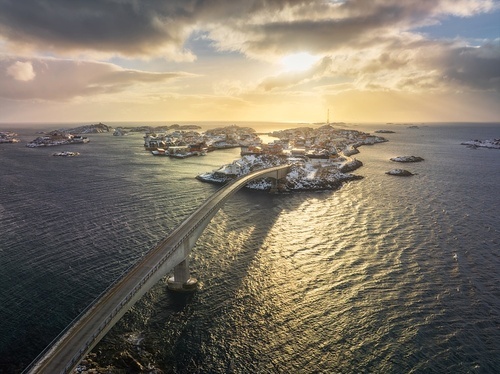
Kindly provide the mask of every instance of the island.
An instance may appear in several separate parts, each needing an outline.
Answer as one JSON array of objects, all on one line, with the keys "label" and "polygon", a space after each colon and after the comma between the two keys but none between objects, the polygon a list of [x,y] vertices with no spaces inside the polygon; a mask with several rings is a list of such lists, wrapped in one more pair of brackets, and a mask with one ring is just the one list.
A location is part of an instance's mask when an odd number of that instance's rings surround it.
[{"label": "island", "polygon": [[60,131],[56,130],[39,137],[38,137],[25,145],[31,148],[42,147],[63,145],[76,144],[84,144],[89,142],[89,139],[80,135],[74,135],[68,132]]},{"label": "island", "polygon": [[117,127],[119,128],[114,129],[113,136],[124,136],[128,134],[128,132],[124,129],[121,127]]},{"label": "island", "polygon": [[57,152],[53,153],[53,156],[68,157],[72,157],[80,155],[80,153],[78,152],[67,151],[63,151],[61,152]]},{"label": "island", "polygon": [[390,130],[386,130],[380,129],[382,130],[376,130],[375,133],[384,133],[388,134],[395,133],[395,131]]},{"label": "island", "polygon": [[[340,188],[344,183],[363,178],[349,173],[362,166],[362,162],[349,156],[355,151],[360,152],[356,149],[363,145],[370,145],[387,141],[385,138],[354,130],[339,130],[329,124],[316,128],[304,127],[273,132],[267,135],[277,138],[273,142],[266,144],[256,142],[256,139],[250,136],[246,140],[248,145],[241,145],[241,158],[210,172],[199,174],[196,178],[201,181],[212,183],[226,183],[234,179],[260,169],[279,165],[290,164],[290,170],[285,179],[279,183],[278,188],[281,192],[293,191],[330,190]],[[271,180],[263,178],[249,183],[246,187],[255,190],[270,190],[272,185]]]},{"label": "island", "polygon": [[18,134],[13,132],[7,131],[1,131],[0,134],[0,143],[17,143],[21,141],[17,138]]},{"label": "island", "polygon": [[414,174],[407,170],[401,169],[393,169],[387,172],[386,173],[386,174],[396,176],[405,176],[405,177],[414,175]]},{"label": "island", "polygon": [[187,127],[178,127],[174,125],[167,131],[156,133],[151,133],[147,132],[144,137],[144,148],[156,156],[169,156],[175,158],[185,158],[195,156],[205,155],[210,151],[247,146],[258,145],[261,141],[254,129],[233,125],[211,129],[201,133]]},{"label": "island", "polygon": [[197,130],[201,129],[201,126],[193,124],[180,125],[178,124],[171,124],[173,125],[151,126],[139,126],[127,127],[124,128],[130,132],[135,132],[148,133],[152,134],[154,133],[158,134],[163,133],[170,131],[178,131],[176,130],[185,131]]},{"label": "island", "polygon": [[462,142],[461,145],[466,145],[470,148],[475,148],[473,149],[480,147],[485,148],[496,149],[500,149],[500,138],[496,139],[484,140],[474,140]]},{"label": "island", "polygon": [[421,157],[417,156],[397,156],[399,157],[391,158],[390,159],[391,161],[396,162],[406,163],[419,162],[423,161],[425,160]]},{"label": "island", "polygon": [[80,126],[75,128],[67,129],[63,129],[59,131],[63,131],[67,133],[76,134],[83,134],[102,133],[106,133],[111,131],[112,129],[113,128],[102,123],[97,123],[99,124],[95,124]]}]

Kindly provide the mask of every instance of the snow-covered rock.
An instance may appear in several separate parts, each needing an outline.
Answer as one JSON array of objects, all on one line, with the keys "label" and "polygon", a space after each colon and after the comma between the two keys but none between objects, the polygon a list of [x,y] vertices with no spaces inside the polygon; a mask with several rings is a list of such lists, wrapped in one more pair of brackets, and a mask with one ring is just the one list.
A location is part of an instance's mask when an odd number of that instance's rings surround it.
[{"label": "snow-covered rock", "polygon": [[483,147],[483,148],[500,149],[500,137],[499,139],[481,140],[474,140],[463,142],[462,141],[461,145],[466,145],[472,148]]},{"label": "snow-covered rock", "polygon": [[407,170],[401,169],[393,169],[385,173],[389,175],[400,176],[410,176],[415,175]]},{"label": "snow-covered rock", "polygon": [[415,162],[420,162],[425,160],[421,157],[417,156],[397,156],[399,157],[391,158],[390,159],[391,161],[398,162],[406,163]]}]

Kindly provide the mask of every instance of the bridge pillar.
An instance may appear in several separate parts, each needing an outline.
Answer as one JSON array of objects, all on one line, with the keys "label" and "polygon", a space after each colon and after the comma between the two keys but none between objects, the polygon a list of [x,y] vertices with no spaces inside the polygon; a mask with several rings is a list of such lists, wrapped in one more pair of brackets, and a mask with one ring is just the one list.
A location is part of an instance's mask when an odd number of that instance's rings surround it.
[{"label": "bridge pillar", "polygon": [[189,265],[189,257],[186,257],[186,259],[176,266],[174,268],[174,272],[173,276],[169,278],[167,282],[167,286],[170,290],[175,291],[179,291],[183,292],[196,290],[197,286],[197,279],[190,276]]},{"label": "bridge pillar", "polygon": [[278,193],[278,180],[275,178],[271,178],[271,187],[269,191],[269,193]]}]

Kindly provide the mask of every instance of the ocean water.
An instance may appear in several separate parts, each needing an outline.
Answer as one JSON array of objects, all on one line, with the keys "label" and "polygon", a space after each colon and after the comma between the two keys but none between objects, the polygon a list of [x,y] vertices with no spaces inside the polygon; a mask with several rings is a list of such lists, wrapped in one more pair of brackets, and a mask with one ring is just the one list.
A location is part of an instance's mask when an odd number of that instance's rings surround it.
[{"label": "ocean water", "polygon": [[[199,281],[199,291],[183,296],[169,292],[163,280],[129,311],[94,350],[91,359],[112,372],[137,372],[123,360],[124,353],[166,373],[498,373],[500,369],[500,150],[470,149],[459,144],[463,140],[500,138],[500,124],[423,124],[411,129],[408,125],[352,124],[343,127],[370,132],[379,129],[395,130],[394,134],[383,134],[390,142],[360,148],[363,167],[353,172],[365,178],[345,185],[340,190],[273,195],[244,190],[232,197],[213,219],[191,253],[191,272]],[[30,149],[21,144],[0,144],[0,373],[18,373],[107,286],[165,236],[219,187],[197,181],[194,176],[240,157],[238,149],[213,152],[206,156],[179,160],[152,156],[143,149],[142,134],[114,138],[111,134],[94,134],[87,145]],[[425,162],[400,165],[388,160],[399,155],[423,156]],[[384,172],[400,166],[418,174],[408,178],[389,176]],[[288,124],[253,124],[257,131],[292,127]],[[81,156],[70,158],[50,156],[58,150],[80,151]],[[31,129],[18,130],[26,141],[37,137]]]}]

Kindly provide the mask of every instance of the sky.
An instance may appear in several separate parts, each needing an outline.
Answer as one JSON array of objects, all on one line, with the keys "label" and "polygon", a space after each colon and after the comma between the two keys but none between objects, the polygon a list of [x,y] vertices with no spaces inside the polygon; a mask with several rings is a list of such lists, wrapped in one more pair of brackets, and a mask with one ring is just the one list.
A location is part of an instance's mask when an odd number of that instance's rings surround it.
[{"label": "sky", "polygon": [[328,119],[333,122],[500,122],[500,0],[142,0],[0,0],[0,123],[53,122],[159,121],[170,123],[185,121],[235,121],[324,122]]}]

